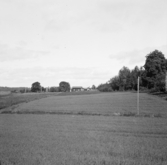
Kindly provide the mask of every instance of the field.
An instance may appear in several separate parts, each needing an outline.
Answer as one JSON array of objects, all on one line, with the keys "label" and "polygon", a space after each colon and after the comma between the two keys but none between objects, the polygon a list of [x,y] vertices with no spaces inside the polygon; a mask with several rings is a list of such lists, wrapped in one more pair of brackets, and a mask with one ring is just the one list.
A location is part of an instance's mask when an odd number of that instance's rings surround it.
[{"label": "field", "polygon": [[[151,115],[131,116],[127,117],[123,116],[115,116],[114,114],[121,113],[125,114],[130,112],[135,114],[136,110],[136,93],[95,93],[97,94],[83,95],[67,95],[61,94],[21,104],[10,110],[11,114],[0,114],[0,164],[10,165],[19,164],[34,165],[38,164],[45,165],[59,164],[68,165],[82,165],[87,164],[102,165],[167,165],[167,122],[166,118],[167,114],[166,109],[167,105],[167,101],[163,100],[158,97],[145,94],[140,94],[140,110],[141,114],[154,114],[155,116]],[[8,107],[7,109],[2,109],[2,112],[9,111]],[[161,114],[156,117],[156,114]]]},{"label": "field", "polygon": [[[135,115],[137,112],[137,97],[136,93],[124,92],[126,93],[100,93],[85,95],[64,95],[63,93],[55,96],[49,97],[43,99],[39,99],[31,102],[13,107],[13,109],[7,109],[3,110],[3,112],[8,111],[6,112],[21,113],[39,113],[62,114],[69,114],[92,115],[102,115],[107,116],[123,114],[126,115]],[[166,109],[167,105],[167,101],[155,96],[149,95],[145,93],[141,93],[140,96],[140,114],[146,116],[156,116],[167,117],[167,113]],[[34,97],[30,97],[31,99]]]},{"label": "field", "polygon": [[27,93],[23,94],[19,93],[12,93],[12,94],[8,91],[2,92],[4,91],[0,91],[0,110],[4,108],[8,107],[22,103],[26,103],[31,101],[36,100],[43,98],[50,97],[48,96],[53,96],[58,94],[60,93]]},{"label": "field", "polygon": [[[15,107],[15,105],[17,105],[21,103],[26,103],[34,100],[38,100],[44,98],[52,96],[61,95],[61,96],[64,95],[68,95],[70,94],[71,96],[71,93],[67,93],[63,94],[65,93],[55,92],[48,92],[44,93],[46,92],[40,93],[12,93],[9,91],[0,91],[0,111],[5,108],[10,107]],[[80,92],[74,93],[72,94],[74,95],[89,94],[93,94],[98,92],[96,90],[95,92],[91,92],[83,93],[85,92],[79,93]]]}]

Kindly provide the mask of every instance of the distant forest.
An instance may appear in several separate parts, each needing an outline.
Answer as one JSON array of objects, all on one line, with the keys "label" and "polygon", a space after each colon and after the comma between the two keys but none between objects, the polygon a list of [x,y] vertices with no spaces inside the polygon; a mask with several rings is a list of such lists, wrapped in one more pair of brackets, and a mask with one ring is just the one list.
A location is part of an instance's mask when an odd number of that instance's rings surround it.
[{"label": "distant forest", "polygon": [[167,68],[167,60],[164,55],[161,51],[156,50],[150,53],[146,56],[146,60],[144,65],[140,67],[136,66],[135,68],[131,70],[127,67],[124,66],[121,70],[120,68],[118,75],[115,76],[110,79],[107,83],[101,84],[97,87],[99,91],[105,92],[118,91],[137,90],[137,78],[140,77],[140,90],[148,90],[154,92],[165,92],[165,80]]}]

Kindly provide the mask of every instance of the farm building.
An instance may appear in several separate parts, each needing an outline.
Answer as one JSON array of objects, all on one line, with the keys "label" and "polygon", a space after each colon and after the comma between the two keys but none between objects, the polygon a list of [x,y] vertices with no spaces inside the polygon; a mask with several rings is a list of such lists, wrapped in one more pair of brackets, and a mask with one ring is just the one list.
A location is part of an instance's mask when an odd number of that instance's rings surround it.
[{"label": "farm building", "polygon": [[71,90],[73,92],[84,91],[84,88],[80,86],[74,86],[76,87],[72,87]]},{"label": "farm building", "polygon": [[90,91],[92,89],[89,87],[85,90]]}]

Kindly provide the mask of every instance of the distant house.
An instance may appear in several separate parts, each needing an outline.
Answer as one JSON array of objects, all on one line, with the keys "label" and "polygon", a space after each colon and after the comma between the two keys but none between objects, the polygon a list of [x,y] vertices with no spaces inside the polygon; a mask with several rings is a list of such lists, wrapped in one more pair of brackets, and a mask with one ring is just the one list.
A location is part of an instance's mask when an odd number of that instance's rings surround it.
[{"label": "distant house", "polygon": [[85,90],[90,91],[92,89],[89,87]]},{"label": "distant house", "polygon": [[75,86],[71,88],[72,93],[73,92],[84,91],[84,88],[80,86]]}]

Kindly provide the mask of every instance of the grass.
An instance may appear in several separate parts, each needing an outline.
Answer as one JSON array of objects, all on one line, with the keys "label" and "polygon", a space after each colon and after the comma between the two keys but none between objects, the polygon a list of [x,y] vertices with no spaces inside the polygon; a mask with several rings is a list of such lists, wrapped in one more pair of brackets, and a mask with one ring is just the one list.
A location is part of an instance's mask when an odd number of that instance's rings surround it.
[{"label": "grass", "polygon": [[167,92],[163,93],[165,92],[155,92],[151,94],[162,98],[165,100],[167,100]]},{"label": "grass", "polygon": [[[30,103],[20,105],[11,109],[6,109],[1,112],[4,113],[22,113],[45,114],[49,113],[50,114],[61,114],[84,115],[95,115],[110,116],[114,115],[129,116],[136,116],[137,112],[136,102],[137,98],[136,93],[129,93],[131,92],[122,93],[118,92],[120,93],[99,93],[88,95],[68,95],[64,96],[60,95],[50,97],[34,101],[28,102]],[[141,93],[140,96],[140,114],[141,116],[160,117],[167,117],[167,110],[166,112],[167,103],[166,101],[155,96],[149,95],[145,93]]]},{"label": "grass", "polygon": [[60,93],[25,93],[23,94],[19,93],[15,94],[15,93],[12,94],[8,92],[2,92],[1,90],[0,95],[0,109],[6,108],[8,107],[22,103],[26,103],[34,100],[38,100],[42,98],[47,98],[45,97],[53,96],[58,94]]},{"label": "grass", "polygon": [[[136,117],[136,93],[132,93],[128,92],[124,93],[99,93],[84,93],[84,95],[81,93],[63,93],[56,95],[37,94],[27,95],[14,95],[16,101],[24,97],[29,102],[21,104],[4,109],[1,109],[1,113],[14,113],[12,114],[0,114],[0,165],[23,165],[50,165],[54,164],[71,165],[111,165],[167,165],[167,150],[166,146],[167,142],[167,110],[166,112],[167,102],[161,98],[143,93],[140,94],[140,117]],[[5,96],[0,98],[5,98]]]},{"label": "grass", "polygon": [[99,93],[98,91],[82,92],[69,92],[65,93],[57,92],[38,93],[12,93],[12,94],[8,91],[0,91],[0,110],[5,108],[10,107],[14,105],[17,105],[21,103],[26,103],[32,101],[37,100],[48,97],[52,96],[56,96],[58,95],[62,96],[73,95],[87,95]]},{"label": "grass", "polygon": [[10,93],[10,91],[0,91],[0,97],[3,96],[9,95]]},{"label": "grass", "polygon": [[133,117],[127,118],[122,117],[86,116],[58,115],[15,115],[13,114],[5,115],[0,114],[0,160],[1,164],[23,165],[21,164],[29,165],[34,164],[50,165],[54,164],[75,165],[91,164],[98,165],[104,164],[108,165],[110,164],[117,165],[165,165],[167,162],[167,150],[166,146],[167,142],[167,120],[164,118],[137,118]]}]

